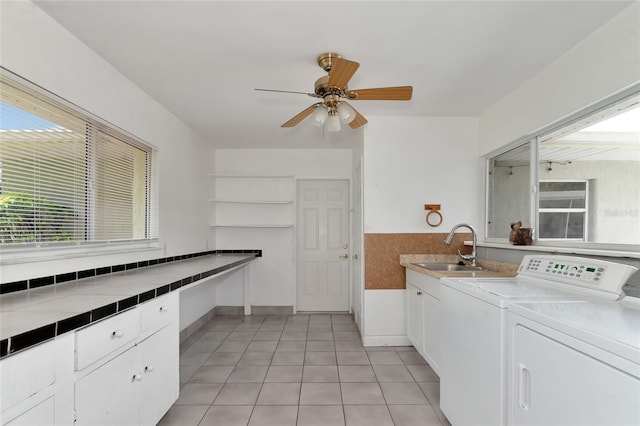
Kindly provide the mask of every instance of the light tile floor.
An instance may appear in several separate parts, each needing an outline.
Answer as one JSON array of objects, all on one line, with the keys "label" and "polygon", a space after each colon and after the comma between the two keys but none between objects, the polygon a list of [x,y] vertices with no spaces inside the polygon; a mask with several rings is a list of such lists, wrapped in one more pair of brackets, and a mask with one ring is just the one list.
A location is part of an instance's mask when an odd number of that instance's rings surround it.
[{"label": "light tile floor", "polygon": [[450,425],[439,409],[439,378],[413,347],[363,347],[356,327],[350,314],[300,314],[285,316],[217,316],[181,345],[180,366],[181,396],[161,421],[159,425],[202,426],[266,425],[279,426],[353,426],[357,425],[434,426]]}]

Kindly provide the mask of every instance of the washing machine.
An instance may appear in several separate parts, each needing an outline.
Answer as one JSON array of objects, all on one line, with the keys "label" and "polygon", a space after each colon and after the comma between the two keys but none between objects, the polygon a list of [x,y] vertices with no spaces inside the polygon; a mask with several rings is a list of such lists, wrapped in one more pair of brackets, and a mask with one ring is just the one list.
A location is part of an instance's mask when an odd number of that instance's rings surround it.
[{"label": "washing machine", "polygon": [[539,303],[553,301],[561,301],[567,305],[583,303],[591,299],[615,301],[621,298],[623,285],[637,269],[631,266],[604,261],[567,256],[533,255],[523,257],[516,276],[512,278],[441,278],[441,313],[442,317],[440,383],[440,408],[454,426],[498,426],[507,424],[507,372],[507,309],[509,305],[520,302]]},{"label": "washing machine", "polygon": [[615,426],[640,426],[640,299],[625,297],[619,302],[591,300],[583,303],[514,303],[508,307],[508,423],[514,425],[581,426],[586,425]]}]

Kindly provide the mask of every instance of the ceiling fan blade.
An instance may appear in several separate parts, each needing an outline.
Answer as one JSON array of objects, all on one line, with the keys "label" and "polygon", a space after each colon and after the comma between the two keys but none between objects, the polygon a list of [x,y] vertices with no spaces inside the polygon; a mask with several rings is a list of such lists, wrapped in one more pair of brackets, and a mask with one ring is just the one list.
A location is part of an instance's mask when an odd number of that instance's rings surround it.
[{"label": "ceiling fan blade", "polygon": [[351,90],[347,91],[346,96],[351,100],[397,100],[402,101],[411,99],[413,90],[412,86],[400,86],[398,87],[372,88]]},{"label": "ceiling fan blade", "polygon": [[355,119],[348,125],[352,128],[355,129],[364,125],[368,123],[368,120],[363,116],[351,105],[346,102],[342,101],[354,110],[356,114],[356,115]]},{"label": "ceiling fan blade", "polygon": [[258,91],[275,92],[283,93],[302,94],[307,95],[313,97],[317,97],[317,95],[312,93],[304,92],[291,91],[281,90],[267,89],[255,88],[254,90]]},{"label": "ceiling fan blade", "polygon": [[330,87],[334,87],[345,88],[350,79],[355,73],[360,65],[359,63],[339,58],[335,58],[332,62],[329,74],[328,85]]},{"label": "ceiling fan blade", "polygon": [[310,106],[301,112],[299,113],[288,121],[281,125],[281,127],[293,127],[295,126],[311,114],[321,103],[317,103]]}]

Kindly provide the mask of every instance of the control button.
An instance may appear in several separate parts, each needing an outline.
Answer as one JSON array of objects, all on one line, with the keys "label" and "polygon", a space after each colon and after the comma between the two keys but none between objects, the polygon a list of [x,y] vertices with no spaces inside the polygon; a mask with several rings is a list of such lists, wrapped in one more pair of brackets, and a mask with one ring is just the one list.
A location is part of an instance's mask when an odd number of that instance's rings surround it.
[{"label": "control button", "polygon": [[594,281],[598,281],[601,279],[597,277],[596,278],[595,276]]},{"label": "control button", "polygon": [[598,271],[595,275],[599,277],[599,276],[603,275],[599,272]]},{"label": "control button", "polygon": [[563,274],[563,275],[567,275],[569,273],[565,271]]},{"label": "control button", "polygon": [[572,276],[576,275],[573,273],[568,274],[571,276]]},{"label": "control button", "polygon": [[577,276],[578,278],[582,276],[580,274],[576,274],[576,278]]},{"label": "control button", "polygon": [[603,272],[604,270],[605,269],[601,267],[596,270],[599,272]]}]

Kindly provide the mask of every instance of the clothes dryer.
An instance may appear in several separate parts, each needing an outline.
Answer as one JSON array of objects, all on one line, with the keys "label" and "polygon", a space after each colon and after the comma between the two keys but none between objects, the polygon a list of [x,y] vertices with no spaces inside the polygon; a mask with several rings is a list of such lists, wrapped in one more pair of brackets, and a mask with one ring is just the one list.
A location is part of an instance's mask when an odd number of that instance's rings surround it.
[{"label": "clothes dryer", "polygon": [[591,425],[609,426],[640,425],[640,299],[626,297],[619,302],[592,300],[581,303],[514,303],[508,307],[508,423],[515,425],[546,425],[550,426]]},{"label": "clothes dryer", "polygon": [[568,304],[579,303],[592,299],[616,301],[622,296],[622,287],[629,277],[637,268],[610,262],[566,256],[525,256],[515,278],[470,278],[466,279],[446,278],[441,279],[442,338],[441,343],[441,409],[454,426],[507,425],[507,307],[514,302],[526,302],[563,301]]}]

